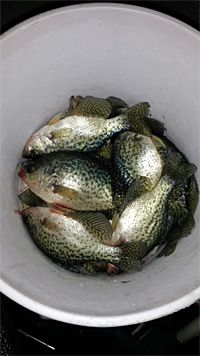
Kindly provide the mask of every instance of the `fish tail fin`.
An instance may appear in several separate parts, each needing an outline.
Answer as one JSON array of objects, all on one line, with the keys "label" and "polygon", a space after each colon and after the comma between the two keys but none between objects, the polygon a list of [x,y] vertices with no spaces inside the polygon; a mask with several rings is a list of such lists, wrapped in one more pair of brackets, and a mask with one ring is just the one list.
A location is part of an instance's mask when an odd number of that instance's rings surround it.
[{"label": "fish tail fin", "polygon": [[188,190],[187,199],[188,209],[191,213],[193,216],[195,213],[196,209],[198,205],[199,199],[199,190],[197,181],[195,176],[193,175],[189,178],[188,183]]},{"label": "fish tail fin", "polygon": [[148,102],[142,102],[132,107],[127,109],[126,111],[119,115],[111,119],[108,119],[106,122],[107,127],[116,133],[122,130],[130,130],[136,133],[142,134],[147,136],[151,136],[151,131],[146,123],[146,122],[142,119],[148,115],[149,109],[150,106]]},{"label": "fish tail fin", "polygon": [[136,117],[140,119],[144,119],[148,114],[149,112],[150,104],[147,102],[142,102],[133,106],[127,110],[128,115],[130,115],[130,117]]},{"label": "fish tail fin", "polygon": [[148,114],[149,112],[149,108],[150,106],[148,102],[142,102],[128,109],[125,113],[127,116],[130,124],[130,128],[133,132],[147,136],[151,136],[151,131],[147,123],[144,119]]},{"label": "fish tail fin", "polygon": [[139,241],[137,242],[130,242],[132,243],[127,242],[120,246],[122,252],[120,257],[119,268],[123,271],[128,273],[132,273],[137,272],[141,270],[141,260],[144,256],[147,250],[146,249],[146,243],[144,242]]},{"label": "fish tail fin", "polygon": [[167,159],[164,166],[163,175],[172,180],[176,184],[178,184],[186,180],[195,173],[195,172],[197,168],[194,164],[186,162],[183,158],[183,157],[180,153],[176,153],[172,152],[169,151],[167,155]]}]

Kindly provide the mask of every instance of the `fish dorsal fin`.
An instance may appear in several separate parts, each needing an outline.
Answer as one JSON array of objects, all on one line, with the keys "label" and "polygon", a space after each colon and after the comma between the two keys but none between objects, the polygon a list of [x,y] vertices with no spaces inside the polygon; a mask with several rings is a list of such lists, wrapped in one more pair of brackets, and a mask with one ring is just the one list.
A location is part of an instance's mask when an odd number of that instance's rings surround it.
[{"label": "fish dorsal fin", "polygon": [[72,188],[63,186],[61,185],[57,185],[55,184],[53,188],[53,192],[67,199],[74,200],[72,199],[77,199],[79,196],[79,192],[76,190]]},{"label": "fish dorsal fin", "polygon": [[94,236],[98,238],[98,240],[102,242],[106,242],[106,240],[110,240],[112,236],[113,230],[111,225],[109,221],[104,214],[103,214],[99,212],[74,212],[73,217],[78,220],[82,222],[86,228],[87,229],[94,234]]},{"label": "fish dorsal fin", "polygon": [[78,104],[74,110],[74,113],[77,115],[92,116],[108,118],[112,110],[112,107],[110,103],[105,99],[95,97],[91,96],[87,96],[81,100]]},{"label": "fish dorsal fin", "polygon": [[52,125],[58,122],[58,120],[59,122],[61,118],[64,118],[65,114],[64,116],[64,112],[61,112],[57,114],[52,118],[51,118],[47,124],[50,125]]}]

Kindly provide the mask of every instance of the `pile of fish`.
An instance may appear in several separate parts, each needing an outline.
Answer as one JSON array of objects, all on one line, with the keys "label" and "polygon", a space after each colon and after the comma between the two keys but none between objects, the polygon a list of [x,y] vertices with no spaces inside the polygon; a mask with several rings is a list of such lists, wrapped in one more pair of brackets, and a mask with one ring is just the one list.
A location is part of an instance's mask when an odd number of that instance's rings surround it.
[{"label": "pile of fish", "polygon": [[198,204],[199,192],[195,176],[196,166],[188,161],[184,154],[166,137],[164,125],[160,121],[149,117],[149,103],[145,102],[129,107],[123,100],[111,96],[105,99],[88,96],[70,97],[68,111],[57,114],[28,140],[21,155],[27,159],[18,164],[18,175],[26,185],[26,189],[18,196],[24,208],[21,215],[33,239],[39,248],[56,263],[72,271],[91,275],[99,271],[107,271],[108,274],[125,272],[132,273],[140,270],[153,251],[157,250],[156,256],[167,256],[175,250],[178,240],[188,235],[194,226],[194,214]]}]

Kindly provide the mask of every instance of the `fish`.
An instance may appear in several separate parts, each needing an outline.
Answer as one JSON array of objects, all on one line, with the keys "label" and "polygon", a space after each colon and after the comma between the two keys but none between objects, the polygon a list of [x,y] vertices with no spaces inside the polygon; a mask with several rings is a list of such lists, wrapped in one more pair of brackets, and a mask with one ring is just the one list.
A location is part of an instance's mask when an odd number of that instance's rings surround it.
[{"label": "fish", "polygon": [[[180,239],[189,235],[194,227],[195,225],[195,220],[193,216],[195,213],[198,204],[199,198],[199,191],[197,181],[194,174],[187,179],[182,183],[174,187],[171,192],[169,197],[168,204],[168,216],[167,225],[164,238],[161,240],[161,244],[167,244],[164,248],[157,257],[168,256],[174,252]],[[168,151],[173,152],[179,153],[182,157],[182,162],[189,163],[187,158],[184,153],[180,151],[174,143],[165,136],[163,136],[162,139],[166,146]],[[164,162],[167,156],[165,151],[164,153],[162,150],[161,155]]]},{"label": "fish", "polygon": [[[194,211],[191,209],[190,211],[190,204],[188,204],[188,198],[190,201],[190,196],[188,193],[188,183],[183,183],[178,185],[173,188],[170,194],[168,202],[168,221],[166,230],[166,234],[162,240],[161,239],[161,244],[166,244],[165,248],[161,252],[158,257],[164,256],[168,256],[174,252],[179,240],[183,237],[187,237],[191,232],[195,225],[195,220],[193,216]],[[196,177],[193,175],[187,179],[189,181],[194,182],[193,177]],[[194,207],[192,199],[192,207]],[[195,204],[196,207],[196,201]]]},{"label": "fish", "polygon": [[[113,144],[113,153],[112,157],[113,161],[114,183],[115,189],[115,205],[117,209],[120,206],[123,198],[130,184],[132,184],[132,190],[134,189],[134,185],[137,185],[136,192],[140,191],[140,194],[148,190],[152,190],[157,184],[161,177],[163,167],[163,163],[161,158],[154,143],[156,138],[133,133],[134,132],[127,131],[119,133]],[[138,186],[140,182],[140,187]]]},{"label": "fish", "polygon": [[140,117],[147,114],[149,110],[149,103],[144,102],[136,105],[130,109],[129,113],[124,113],[114,118],[108,119],[101,117],[82,116],[74,115],[70,117],[67,117],[51,125],[46,125],[36,132],[27,142],[23,150],[22,156],[25,158],[33,158],[52,152],[66,151],[89,152],[101,148],[109,138],[110,138],[116,133],[134,126],[135,120],[140,120]]},{"label": "fish", "polygon": [[106,265],[110,274],[110,264],[113,264],[122,269],[128,265],[132,265],[128,246],[116,247],[110,246],[107,244],[111,238],[112,234],[112,228],[110,223],[102,213],[96,212],[79,212],[69,211],[65,214],[56,209],[45,207],[29,207],[22,211],[22,218],[29,231],[31,236],[38,247],[44,253],[55,262],[73,272],[78,272],[93,275],[100,267],[104,269]]},{"label": "fish", "polygon": [[[185,207],[193,216],[195,213],[198,205],[199,199],[199,190],[197,180],[195,176],[196,175],[191,175],[182,185],[182,192],[180,196],[181,197],[185,196]],[[167,150],[171,152],[176,152],[180,154],[181,154],[182,158],[183,161],[187,163],[189,162],[185,154],[182,152],[180,150],[174,143],[165,136],[164,137],[163,135],[162,140],[166,146]],[[178,189],[180,189],[180,185],[179,188],[177,185],[172,191],[172,198],[173,200],[173,196],[177,196]],[[162,154],[163,161],[165,161],[167,156],[165,151],[164,155],[162,150],[161,156]],[[176,198],[177,201],[180,198]]]},{"label": "fish", "polygon": [[77,210],[86,210],[99,211],[112,209],[112,194],[111,177],[106,167],[92,157],[91,157],[84,153],[66,152],[60,152],[58,153],[51,153],[33,160],[29,160],[19,163],[18,168],[18,175],[27,185],[31,191],[46,202],[61,207],[65,207]]},{"label": "fish", "polygon": [[[159,243],[164,233],[167,221],[167,206],[168,198],[172,189],[175,185],[188,178],[196,171],[196,165],[182,162],[182,156],[177,153],[169,153],[167,162],[165,164],[162,177],[152,191],[144,193],[129,204],[123,212],[119,219],[116,229],[113,234],[112,239],[113,246],[122,243],[131,245],[134,250],[135,246],[135,254],[138,262],[152,249]],[[141,242],[143,245],[142,251],[137,251]],[[134,272],[134,269],[129,271]]]}]

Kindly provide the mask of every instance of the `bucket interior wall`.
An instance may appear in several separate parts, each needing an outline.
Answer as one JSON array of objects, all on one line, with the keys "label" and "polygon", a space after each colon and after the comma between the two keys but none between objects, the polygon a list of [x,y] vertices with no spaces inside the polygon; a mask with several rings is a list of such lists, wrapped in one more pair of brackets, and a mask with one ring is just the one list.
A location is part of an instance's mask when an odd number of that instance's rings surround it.
[{"label": "bucket interior wall", "polygon": [[41,314],[60,320],[77,324],[97,326],[110,326],[132,324],[162,316],[189,305],[199,297],[199,210],[195,214],[196,226],[189,237],[181,239],[175,252],[169,257],[157,258],[145,266],[140,273],[129,275],[123,274],[111,277],[102,274],[92,277],[84,276],[64,270],[43,255],[35,245],[16,210],[20,208],[17,196],[19,184],[16,167],[21,158],[22,150],[27,139],[54,115],[68,107],[68,98],[72,95],[91,95],[105,97],[112,95],[119,96],[130,104],[147,101],[151,104],[151,116],[164,122],[167,130],[166,134],[186,155],[190,161],[198,166],[196,175],[199,182],[199,70],[198,36],[187,27],[167,17],[141,8],[118,5],[89,5],[57,10],[38,17],[21,25],[3,37],[2,41],[1,70],[2,105],[1,112],[1,266],[2,291],[17,302]]}]

